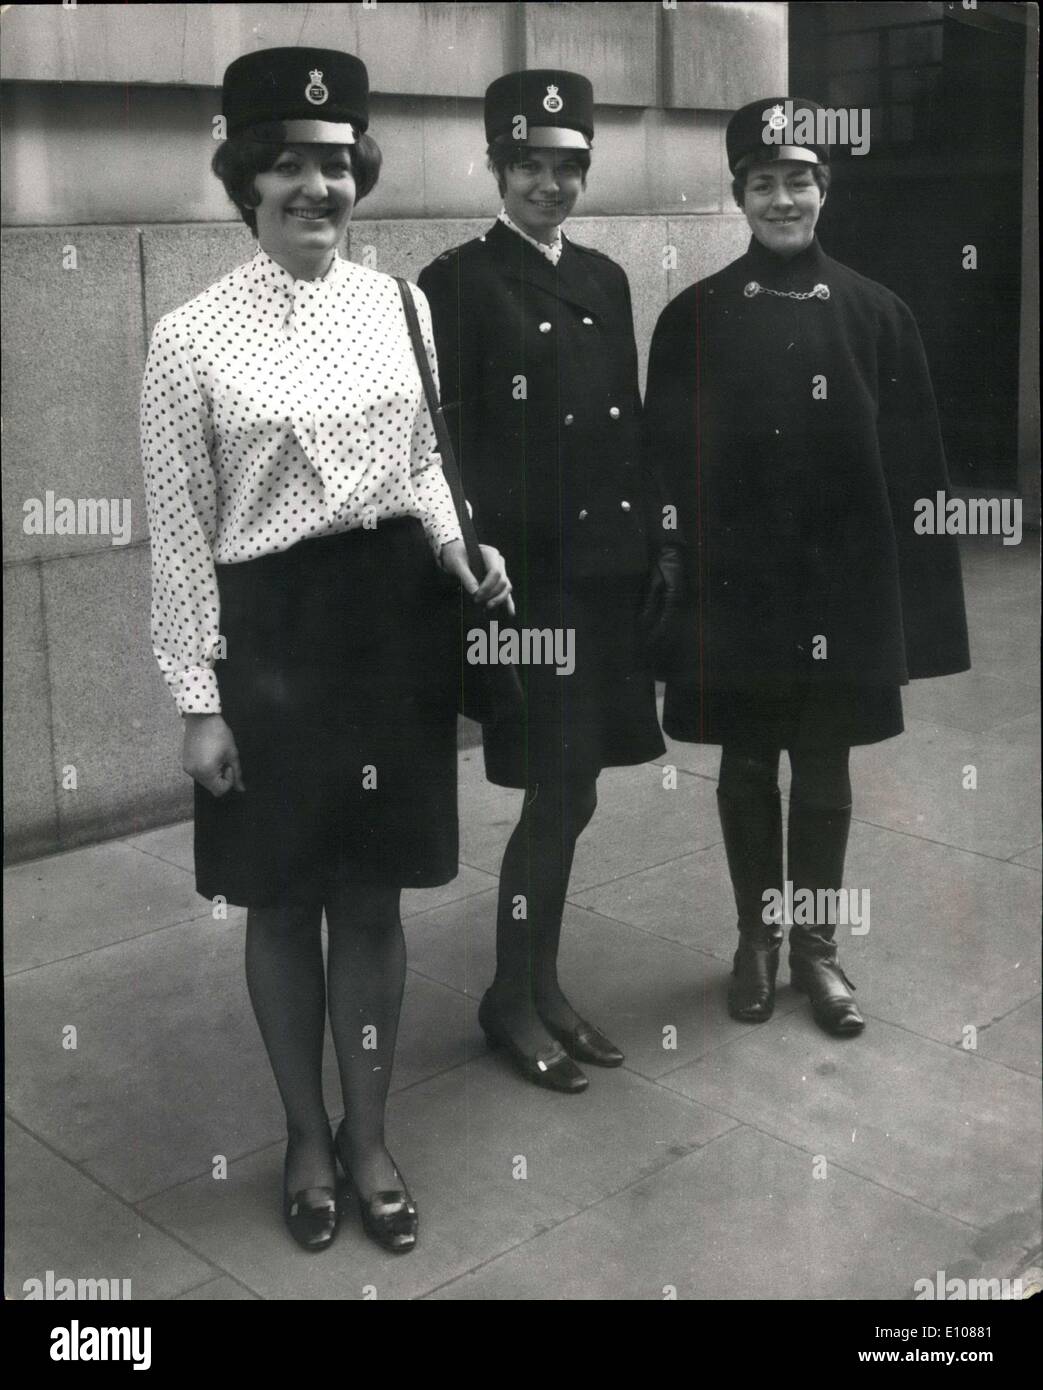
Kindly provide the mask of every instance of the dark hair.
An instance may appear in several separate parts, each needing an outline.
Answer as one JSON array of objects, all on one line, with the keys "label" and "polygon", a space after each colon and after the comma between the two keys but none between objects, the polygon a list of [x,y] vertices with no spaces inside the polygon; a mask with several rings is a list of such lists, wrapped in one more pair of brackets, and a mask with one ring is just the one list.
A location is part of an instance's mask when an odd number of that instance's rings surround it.
[{"label": "dark hair", "polygon": [[[229,198],[236,206],[243,220],[255,236],[257,231],[255,209],[259,203],[254,182],[255,176],[272,168],[287,145],[284,122],[273,122],[253,127],[224,141],[215,152],[211,166],[214,173],[221,181]],[[367,134],[359,134],[355,144],[348,146],[352,171],[356,186],[356,203],[368,195],[377,184],[382,160],[381,151],[375,140]]]},{"label": "dark hair", "polygon": [[[813,164],[808,166],[823,198],[825,198],[831,182],[831,170],[829,165],[819,164]],[[755,166],[752,162],[737,173],[732,182],[732,189],[734,200],[740,208],[744,208],[745,185],[750,169]]]},{"label": "dark hair", "polygon": [[[533,148],[508,136],[500,136],[487,147],[487,167],[494,173],[501,194],[505,192],[504,178],[506,170],[524,161],[531,153]],[[586,187],[586,176],[591,164],[591,150],[578,148],[576,149],[561,149],[561,153],[566,154],[578,164],[582,171],[582,187]]]}]

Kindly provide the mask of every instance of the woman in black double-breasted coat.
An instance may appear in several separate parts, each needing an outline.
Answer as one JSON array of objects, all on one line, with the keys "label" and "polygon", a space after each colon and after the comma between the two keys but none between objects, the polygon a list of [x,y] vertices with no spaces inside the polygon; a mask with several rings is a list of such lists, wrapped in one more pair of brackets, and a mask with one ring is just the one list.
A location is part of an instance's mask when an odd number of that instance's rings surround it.
[{"label": "woman in black double-breasted coat", "polygon": [[835,1034],[857,1033],[864,1025],[837,957],[833,920],[802,921],[795,910],[802,892],[840,889],[851,813],[848,748],[889,738],[903,730],[900,687],[911,679],[962,671],[969,663],[959,557],[952,537],[916,533],[914,503],[948,487],[933,393],[919,333],[910,311],[892,292],[828,258],[814,234],[830,178],[826,148],[766,143],[766,120],[785,120],[786,98],[770,98],[741,109],[730,122],[727,139],[735,193],[753,233],[748,253],[718,273],[688,288],[666,307],[654,333],[646,398],[646,458],[661,476],[665,501],[677,507],[687,595],[673,606],[656,643],[667,684],[663,728],[675,738],[723,745],[718,803],[739,915],[740,939],[729,1003],[734,1016],[750,1022],[770,1018],[782,929],[764,909],[784,896],[781,811],[777,775],[780,749],[788,749],[793,772],[788,835],[788,877],[795,907],[790,938],[791,978],[809,995],[818,1023]]},{"label": "woman in black double-breasted coat", "polygon": [[444,408],[479,537],[501,549],[512,576],[518,626],[573,633],[575,671],[561,675],[550,665],[522,667],[527,706],[524,719],[483,729],[486,771],[493,783],[527,790],[523,813],[505,851],[500,881],[496,978],[478,1014],[489,1040],[503,1044],[522,1073],[538,1084],[576,1092],[588,1083],[572,1058],[606,1066],[623,1062],[619,1050],[575,1012],[559,987],[556,965],[563,910],[576,840],[595,812],[597,776],[603,767],[645,762],[662,752],[651,672],[638,637],[638,617],[647,592],[652,546],[646,508],[651,510],[640,462],[640,403],[630,295],[625,272],[610,258],[561,236],[560,228],[585,182],[592,131],[592,95],[589,82],[575,74],[547,70],[510,74],[491,85],[485,101],[489,159],[504,199],[504,211],[486,234],[437,258],[418,278],[432,308]]}]

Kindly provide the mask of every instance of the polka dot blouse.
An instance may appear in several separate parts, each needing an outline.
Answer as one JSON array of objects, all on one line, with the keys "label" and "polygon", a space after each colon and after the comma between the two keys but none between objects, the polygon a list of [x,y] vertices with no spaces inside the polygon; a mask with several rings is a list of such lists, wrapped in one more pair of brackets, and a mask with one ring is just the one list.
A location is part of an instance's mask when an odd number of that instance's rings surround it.
[{"label": "polka dot blouse", "polygon": [[[323,280],[297,280],[260,249],[254,257],[155,325],[146,364],[141,404],[141,436],[152,553],[152,640],[156,659],[182,713],[217,713],[221,707],[214,667],[220,619],[215,563],[236,563],[287,549],[299,541],[402,517],[419,518],[435,552],[461,535],[414,358],[397,285],[392,277],[335,257]],[[413,285],[425,346],[437,382],[430,311],[424,294]]]}]

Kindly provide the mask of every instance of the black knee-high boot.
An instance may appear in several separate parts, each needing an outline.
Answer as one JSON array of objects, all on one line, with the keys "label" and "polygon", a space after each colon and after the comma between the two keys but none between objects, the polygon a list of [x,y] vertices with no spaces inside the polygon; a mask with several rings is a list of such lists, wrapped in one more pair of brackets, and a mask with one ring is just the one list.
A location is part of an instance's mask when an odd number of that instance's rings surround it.
[{"label": "black knee-high boot", "polygon": [[740,799],[718,789],[718,807],[738,915],[739,945],[734,957],[733,976],[728,995],[729,1013],[740,1021],[759,1022],[768,1020],[773,1013],[779,951],[783,936],[781,921],[766,923],[764,893],[772,888],[782,894],[782,825],[780,793],[776,787]]},{"label": "black knee-high boot", "polygon": [[[838,963],[834,923],[824,919],[817,898],[814,924],[791,926],[789,937],[791,981],[795,988],[809,996],[814,1017],[821,1027],[838,1037],[860,1033],[865,1025],[853,997],[854,987]],[[800,890],[839,890],[842,885],[846,849],[851,819],[851,806],[827,810],[811,807],[791,798],[788,829],[788,869],[795,901]]]}]

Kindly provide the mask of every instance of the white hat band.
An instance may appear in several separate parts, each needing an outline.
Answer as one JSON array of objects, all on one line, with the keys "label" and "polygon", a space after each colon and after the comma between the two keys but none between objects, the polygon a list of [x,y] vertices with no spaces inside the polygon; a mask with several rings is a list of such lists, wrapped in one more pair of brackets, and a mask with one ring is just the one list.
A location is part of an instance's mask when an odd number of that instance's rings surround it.
[{"label": "white hat band", "polygon": [[350,145],[357,142],[354,126],[350,123],[337,123],[318,120],[301,119],[284,121],[286,143],[317,143],[343,145]]},{"label": "white hat band", "polygon": [[556,148],[589,149],[590,145],[587,139],[580,131],[564,127],[534,127],[529,127],[525,143],[533,147]]}]

